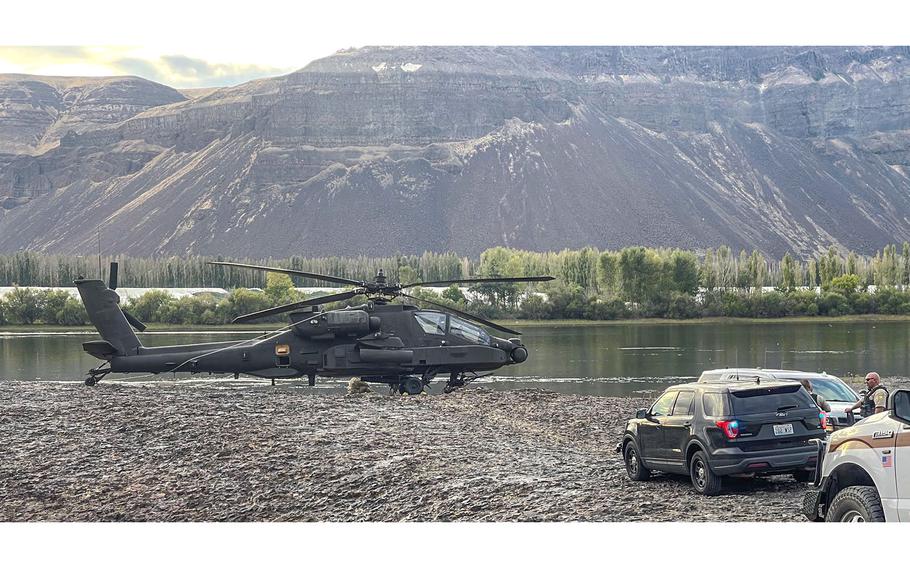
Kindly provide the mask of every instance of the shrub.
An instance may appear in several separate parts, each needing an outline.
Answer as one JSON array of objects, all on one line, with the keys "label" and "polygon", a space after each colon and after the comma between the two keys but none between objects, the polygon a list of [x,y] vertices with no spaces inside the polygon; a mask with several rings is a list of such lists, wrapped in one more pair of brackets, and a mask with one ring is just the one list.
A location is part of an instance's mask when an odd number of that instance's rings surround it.
[{"label": "shrub", "polygon": [[42,314],[42,298],[38,291],[26,288],[15,287],[5,298],[7,316],[12,323],[29,325],[38,321]]},{"label": "shrub", "polygon": [[71,326],[80,325],[84,325],[89,322],[89,318],[81,301],[72,297],[68,297],[61,308],[55,314],[55,323],[59,325]]},{"label": "shrub", "polygon": [[837,292],[823,292],[819,297],[818,301],[819,313],[821,315],[833,316],[846,315],[852,313],[852,309],[849,302],[845,296]]},{"label": "shrub", "polygon": [[141,321],[146,322],[155,322],[159,321],[158,316],[159,310],[162,310],[162,306],[175,301],[175,298],[165,291],[161,290],[151,290],[139,297],[129,301],[125,304],[125,308],[135,317]]},{"label": "shrub", "polygon": [[701,316],[701,307],[697,302],[693,296],[683,293],[677,293],[672,294],[667,306],[666,317],[673,319],[689,319],[696,318]]}]

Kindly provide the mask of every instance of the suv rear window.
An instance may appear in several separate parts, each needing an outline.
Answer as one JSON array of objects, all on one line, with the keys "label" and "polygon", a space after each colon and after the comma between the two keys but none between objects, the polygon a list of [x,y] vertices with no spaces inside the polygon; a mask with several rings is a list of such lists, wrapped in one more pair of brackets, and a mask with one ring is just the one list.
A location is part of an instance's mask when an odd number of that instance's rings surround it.
[{"label": "suv rear window", "polygon": [[731,391],[734,414],[751,414],[772,413],[782,410],[792,410],[812,408],[814,403],[806,391],[798,384],[792,385],[735,391]]}]

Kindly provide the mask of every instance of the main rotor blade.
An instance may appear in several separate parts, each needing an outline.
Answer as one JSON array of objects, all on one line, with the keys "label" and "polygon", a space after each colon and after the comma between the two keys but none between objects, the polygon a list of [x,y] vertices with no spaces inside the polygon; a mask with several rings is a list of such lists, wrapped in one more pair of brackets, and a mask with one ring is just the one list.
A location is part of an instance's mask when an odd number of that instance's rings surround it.
[{"label": "main rotor blade", "polygon": [[358,286],[363,286],[364,282],[357,281],[345,278],[306,272],[290,269],[244,264],[240,263],[216,261],[210,261],[206,264],[215,265],[226,266],[281,273],[294,276],[298,276],[342,284]]},{"label": "main rotor blade", "polygon": [[531,277],[501,277],[479,278],[471,278],[450,280],[423,282],[414,283],[401,286],[402,289],[420,286],[438,286],[462,283],[483,283],[506,282],[537,282],[552,281],[556,277],[548,276],[535,276]]},{"label": "main rotor blade", "polygon": [[413,299],[417,301],[427,303],[438,307],[446,311],[454,313],[458,315],[502,332],[514,335],[521,335],[521,332],[502,326],[480,317],[433,301],[415,297],[401,292],[399,295]]},{"label": "main rotor blade", "polygon": [[364,289],[356,289],[336,294],[322,296],[271,308],[240,316],[234,319],[231,323],[244,323],[273,315],[291,311],[303,307],[323,304],[333,302],[346,300],[364,292]]}]

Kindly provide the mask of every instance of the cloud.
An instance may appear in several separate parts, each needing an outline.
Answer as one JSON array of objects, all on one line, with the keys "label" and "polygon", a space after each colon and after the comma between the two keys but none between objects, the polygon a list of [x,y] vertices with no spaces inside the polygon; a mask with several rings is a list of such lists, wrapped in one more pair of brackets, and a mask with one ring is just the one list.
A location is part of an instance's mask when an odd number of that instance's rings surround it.
[{"label": "cloud", "polygon": [[215,62],[179,54],[150,54],[140,48],[109,46],[100,47],[84,46],[34,46],[12,47],[0,46],[0,73],[23,73],[41,75],[134,75],[177,88],[210,87],[229,86],[260,78],[285,74],[295,69],[266,65]]}]

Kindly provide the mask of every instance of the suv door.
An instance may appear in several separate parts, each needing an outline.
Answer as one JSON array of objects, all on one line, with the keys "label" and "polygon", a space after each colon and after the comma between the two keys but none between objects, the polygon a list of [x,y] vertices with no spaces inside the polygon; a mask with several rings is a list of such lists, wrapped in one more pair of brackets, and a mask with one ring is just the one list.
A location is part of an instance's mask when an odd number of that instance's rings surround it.
[{"label": "suv door", "polygon": [[639,449],[643,457],[647,460],[667,460],[663,439],[662,422],[671,414],[678,392],[674,390],[665,393],[658,398],[649,410],[650,419],[641,420],[638,426]]},{"label": "suv door", "polygon": [[663,434],[663,440],[662,444],[664,452],[662,457],[679,465],[684,465],[685,457],[685,445],[690,435],[694,412],[695,402],[695,392],[691,390],[680,390],[672,411],[671,415],[661,419],[661,423]]}]

